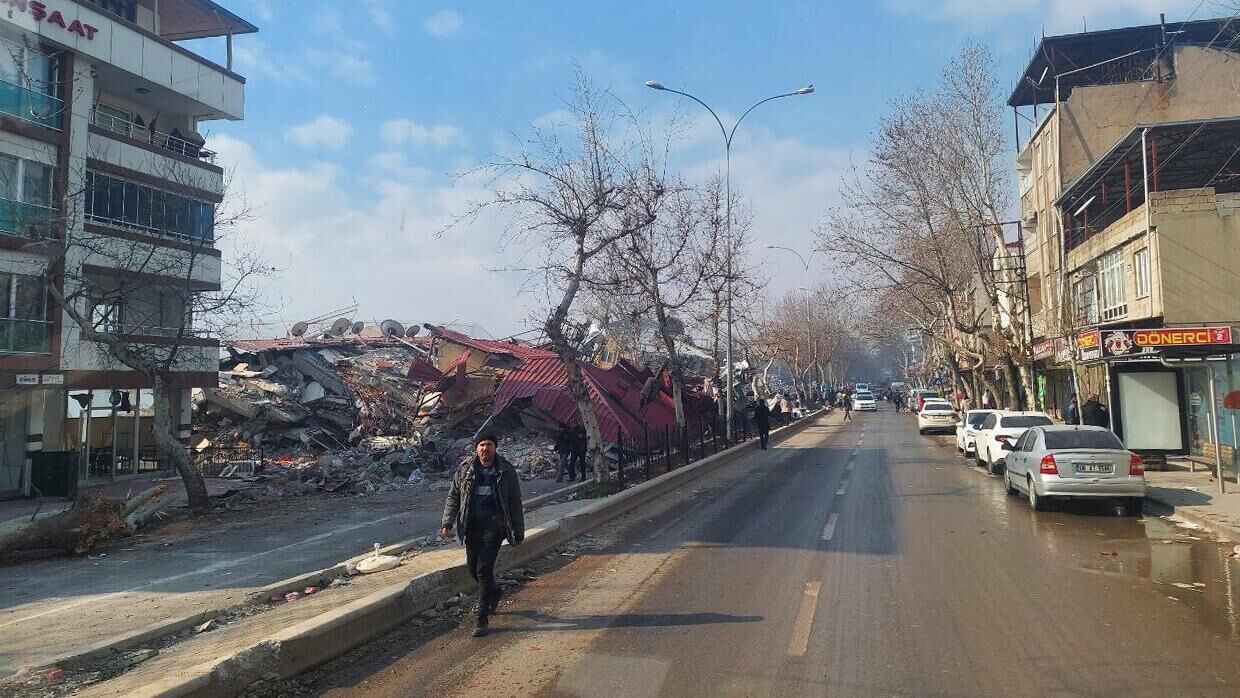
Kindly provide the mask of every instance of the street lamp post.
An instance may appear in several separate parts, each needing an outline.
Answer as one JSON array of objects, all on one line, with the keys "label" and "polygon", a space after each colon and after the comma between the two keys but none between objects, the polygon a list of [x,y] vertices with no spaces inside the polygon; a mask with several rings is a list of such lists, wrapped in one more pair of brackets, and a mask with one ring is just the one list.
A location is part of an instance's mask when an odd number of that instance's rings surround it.
[{"label": "street lamp post", "polygon": [[760,105],[780,98],[810,94],[815,91],[812,84],[791,92],[775,95],[758,101],[743,112],[733,125],[730,131],[726,128],[717,113],[701,99],[689,93],[669,88],[654,80],[643,83],[649,88],[674,93],[693,100],[706,109],[715,119],[721,130],[725,145],[725,213],[726,217],[725,234],[727,247],[725,263],[726,271],[726,303],[727,339],[725,352],[727,388],[726,421],[726,438],[730,442],[733,436],[734,366],[732,354],[733,342],[733,308],[732,295],[733,257],[731,227],[730,150],[735,132],[745,117]]}]

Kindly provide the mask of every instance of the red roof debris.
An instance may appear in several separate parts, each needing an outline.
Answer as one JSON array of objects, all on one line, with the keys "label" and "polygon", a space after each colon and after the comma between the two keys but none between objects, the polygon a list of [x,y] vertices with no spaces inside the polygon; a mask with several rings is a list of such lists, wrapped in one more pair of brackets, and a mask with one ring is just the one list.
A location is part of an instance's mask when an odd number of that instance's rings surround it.
[{"label": "red roof debris", "polygon": [[518,358],[541,358],[558,356],[553,352],[534,347],[511,340],[491,340],[474,338],[446,327],[427,325],[432,335],[447,341],[491,354],[500,353],[509,354]]}]

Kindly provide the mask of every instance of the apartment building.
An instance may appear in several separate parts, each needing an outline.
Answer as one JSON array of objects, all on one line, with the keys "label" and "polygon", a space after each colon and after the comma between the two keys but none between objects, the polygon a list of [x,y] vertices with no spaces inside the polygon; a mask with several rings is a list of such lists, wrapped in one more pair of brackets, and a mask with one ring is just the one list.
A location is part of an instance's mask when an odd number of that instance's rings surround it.
[{"label": "apartment building", "polygon": [[[0,494],[30,494],[38,488],[38,462],[73,462],[79,481],[130,477],[159,467],[151,431],[155,413],[150,384],[98,345],[81,337],[79,321],[119,336],[132,348],[177,347],[172,418],[182,439],[189,437],[190,389],[217,384],[219,342],[196,331],[191,311],[193,295],[220,288],[221,264],[212,224],[224,192],[224,172],[204,145],[204,122],[243,119],[245,79],[231,70],[232,36],[256,31],[256,27],[210,0],[0,0],[0,278],[3,314],[0,318]],[[192,38],[221,43],[228,60],[222,66],[181,45]]]},{"label": "apartment building", "polygon": [[1187,453],[1213,459],[1216,442],[1223,460],[1234,468],[1236,434],[1221,397],[1235,388],[1233,355],[1240,349],[1231,329],[1240,322],[1240,220],[1234,216],[1240,201],[1240,68],[1239,25],[1232,18],[1181,22],[1044,38],[1007,102],[1032,127],[1016,158],[1039,390],[1047,409],[1061,409],[1071,392],[1100,394],[1111,407],[1116,430],[1131,448],[1164,453]]}]

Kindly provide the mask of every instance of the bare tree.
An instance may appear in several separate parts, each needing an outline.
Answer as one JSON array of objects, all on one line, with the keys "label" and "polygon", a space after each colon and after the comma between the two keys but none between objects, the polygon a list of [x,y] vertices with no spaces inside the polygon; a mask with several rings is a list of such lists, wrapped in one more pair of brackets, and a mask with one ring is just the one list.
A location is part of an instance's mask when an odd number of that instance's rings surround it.
[{"label": "bare tree", "polygon": [[602,256],[614,245],[652,222],[635,199],[641,182],[641,144],[634,125],[615,97],[597,87],[579,70],[573,94],[564,106],[572,121],[562,129],[535,129],[518,155],[498,158],[480,169],[489,177],[490,193],[486,199],[473,203],[452,225],[468,222],[490,209],[499,209],[508,216],[504,244],[536,245],[541,256],[540,268],[555,296],[543,320],[543,329],[566,371],[568,385],[587,433],[589,457],[599,483],[611,478],[602,450],[602,436],[579,362],[578,348],[567,331],[571,311],[584,288],[605,278],[597,268]]}]

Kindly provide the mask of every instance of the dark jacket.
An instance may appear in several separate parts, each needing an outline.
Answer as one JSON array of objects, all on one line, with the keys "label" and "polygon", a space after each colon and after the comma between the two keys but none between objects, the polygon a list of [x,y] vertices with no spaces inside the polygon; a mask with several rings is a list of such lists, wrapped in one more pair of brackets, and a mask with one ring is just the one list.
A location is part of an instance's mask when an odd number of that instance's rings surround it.
[{"label": "dark jacket", "polygon": [[[499,469],[496,490],[497,499],[507,532],[506,538],[511,545],[516,545],[523,541],[525,534],[524,514],[518,474],[513,466],[505,459],[497,454],[495,467]],[[475,457],[461,464],[454,475],[445,505],[441,528],[455,528],[458,539],[463,540],[470,520],[476,467],[482,467]]]},{"label": "dark jacket", "polygon": [[1065,424],[1076,425],[1081,424],[1080,413],[1076,400],[1070,399],[1062,410]]},{"label": "dark jacket", "polygon": [[764,399],[759,398],[755,403],[754,416],[755,423],[760,427],[770,428],[771,412]]},{"label": "dark jacket", "polygon": [[1094,400],[1087,400],[1081,408],[1081,423],[1088,425],[1102,427],[1110,427],[1109,420],[1108,409],[1098,401]]},{"label": "dark jacket", "polygon": [[558,453],[567,454],[572,452],[573,436],[571,431],[567,429],[561,429],[557,434],[554,444],[554,451]]}]

